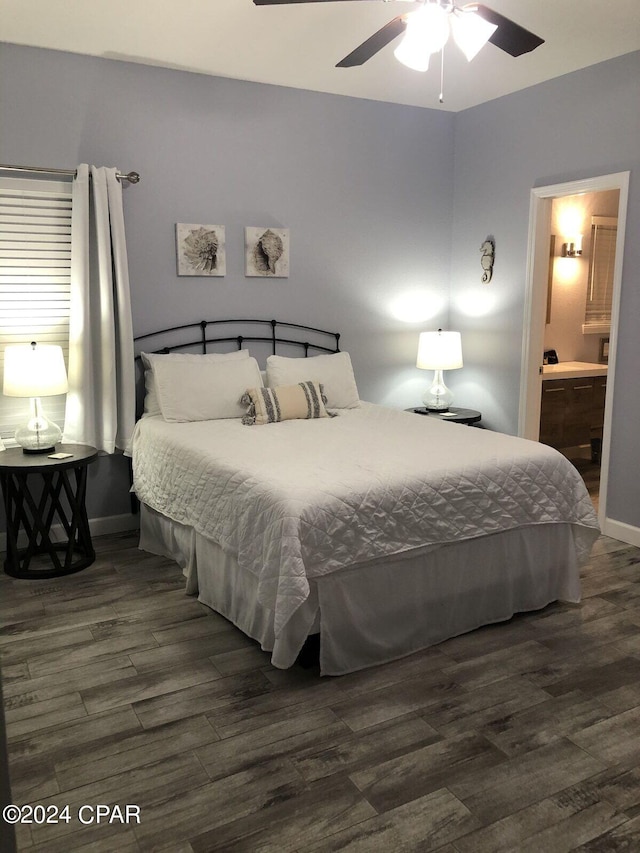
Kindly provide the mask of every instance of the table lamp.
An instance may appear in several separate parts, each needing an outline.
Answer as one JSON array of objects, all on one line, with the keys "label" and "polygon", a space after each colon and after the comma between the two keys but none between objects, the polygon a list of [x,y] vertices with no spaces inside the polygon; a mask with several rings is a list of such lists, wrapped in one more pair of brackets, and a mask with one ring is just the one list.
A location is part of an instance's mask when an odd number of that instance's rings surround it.
[{"label": "table lamp", "polygon": [[67,376],[61,347],[56,345],[39,345],[35,341],[28,345],[10,345],[4,348],[4,375],[3,392],[5,396],[30,398],[30,417],[26,424],[18,428],[15,434],[15,440],[23,449],[23,453],[43,453],[52,452],[61,438],[61,430],[56,424],[48,420],[43,413],[40,398],[46,396],[53,396],[66,393],[68,389]]},{"label": "table lamp", "polygon": [[452,369],[461,368],[463,364],[460,332],[444,331],[440,329],[435,332],[424,332],[420,334],[417,360],[416,364],[418,368],[434,370],[434,377],[431,386],[425,393],[423,400],[426,409],[434,411],[447,411],[453,399],[453,394],[445,384],[442,371]]}]

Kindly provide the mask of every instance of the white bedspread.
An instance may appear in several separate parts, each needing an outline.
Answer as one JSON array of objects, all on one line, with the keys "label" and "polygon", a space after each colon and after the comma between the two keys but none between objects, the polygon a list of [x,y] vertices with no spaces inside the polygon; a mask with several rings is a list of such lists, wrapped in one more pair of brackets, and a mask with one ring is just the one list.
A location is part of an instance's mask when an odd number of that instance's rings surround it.
[{"label": "white bedspread", "polygon": [[577,539],[580,562],[587,557],[598,525],[594,510],[579,472],[558,452],[542,444],[362,402],[358,409],[341,410],[338,417],[249,427],[234,419],[188,423],[167,423],[159,417],[144,417],[137,425],[133,442],[134,491],[142,502],[174,520],[190,526],[236,556],[239,564],[259,577],[259,602],[273,610],[276,638],[309,592],[308,579],[390,554],[486,535],[520,526],[568,522],[589,533]]}]

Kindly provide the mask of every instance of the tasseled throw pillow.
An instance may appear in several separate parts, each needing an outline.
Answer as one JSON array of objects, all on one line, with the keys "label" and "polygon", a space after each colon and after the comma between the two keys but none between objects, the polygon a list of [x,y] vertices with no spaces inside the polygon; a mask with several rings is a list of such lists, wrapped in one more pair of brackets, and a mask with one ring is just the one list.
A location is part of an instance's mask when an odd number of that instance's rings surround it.
[{"label": "tasseled throw pillow", "polygon": [[248,406],[247,412],[242,420],[245,425],[260,425],[294,419],[308,419],[332,417],[333,415],[326,410],[322,384],[314,381],[304,381],[293,385],[288,385],[271,388],[253,388],[248,390],[242,398],[242,403]]}]

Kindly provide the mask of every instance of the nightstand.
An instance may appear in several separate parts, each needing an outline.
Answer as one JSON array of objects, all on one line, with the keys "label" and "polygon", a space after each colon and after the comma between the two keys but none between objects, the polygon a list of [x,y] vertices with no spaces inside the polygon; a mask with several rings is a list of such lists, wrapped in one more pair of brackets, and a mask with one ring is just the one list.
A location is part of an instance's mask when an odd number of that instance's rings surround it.
[{"label": "nightstand", "polygon": [[[13,448],[0,452],[0,478],[6,515],[7,535],[7,550],[4,568],[6,573],[16,578],[43,579],[74,573],[90,565],[95,559],[85,505],[87,466],[97,458],[97,448],[76,444],[60,444],[56,449],[58,453],[71,454],[63,459],[36,454],[26,454],[19,448]],[[55,543],[51,538],[51,528],[56,518],[66,539]],[[18,542],[20,535],[26,536],[27,546],[19,549]],[[38,555],[48,555],[49,559],[43,567],[42,560],[31,561]]]},{"label": "nightstand", "polygon": [[447,412],[439,412],[420,407],[406,409],[408,411],[445,421],[450,421],[456,423],[470,425],[476,424],[480,421],[482,416],[480,412],[471,409],[451,407]]}]

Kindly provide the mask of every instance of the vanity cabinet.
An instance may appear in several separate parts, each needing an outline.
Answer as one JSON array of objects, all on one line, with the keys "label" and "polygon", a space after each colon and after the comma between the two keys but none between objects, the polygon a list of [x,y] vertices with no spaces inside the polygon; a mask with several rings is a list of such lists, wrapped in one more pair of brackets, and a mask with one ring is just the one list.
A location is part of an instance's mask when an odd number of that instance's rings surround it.
[{"label": "vanity cabinet", "polygon": [[606,389],[606,376],[590,376],[586,377],[561,379],[547,379],[542,382],[540,437],[541,442],[559,449],[587,444],[591,444],[592,454],[595,458],[599,458],[604,418],[604,408]]}]

